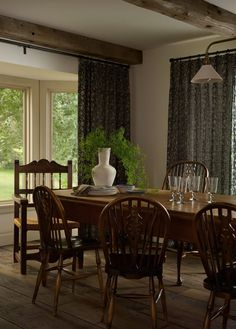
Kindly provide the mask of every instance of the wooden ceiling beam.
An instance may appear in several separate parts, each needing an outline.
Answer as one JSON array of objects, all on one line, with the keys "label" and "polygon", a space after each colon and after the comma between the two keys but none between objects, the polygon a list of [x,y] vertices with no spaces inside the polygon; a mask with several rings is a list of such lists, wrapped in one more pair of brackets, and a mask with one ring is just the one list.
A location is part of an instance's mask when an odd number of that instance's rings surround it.
[{"label": "wooden ceiling beam", "polygon": [[207,30],[212,33],[227,37],[236,37],[236,14],[233,13],[216,6],[203,0],[195,0],[191,1],[187,0],[123,0],[125,1],[143,8],[148,9],[181,21],[187,23],[191,24],[202,29]]},{"label": "wooden ceiling beam", "polygon": [[33,45],[49,48],[76,55],[81,55],[108,60],[110,61],[132,65],[133,64],[142,64],[142,51],[106,42],[67,32],[44,26],[9,17],[0,15],[0,38],[3,38]]}]

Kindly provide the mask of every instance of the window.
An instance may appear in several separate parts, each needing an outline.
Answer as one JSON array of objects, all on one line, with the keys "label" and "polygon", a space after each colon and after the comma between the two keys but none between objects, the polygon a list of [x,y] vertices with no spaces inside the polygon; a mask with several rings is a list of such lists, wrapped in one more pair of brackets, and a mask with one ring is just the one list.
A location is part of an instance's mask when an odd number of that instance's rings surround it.
[{"label": "window", "polygon": [[13,175],[14,160],[18,159],[22,162],[30,161],[30,159],[37,158],[39,151],[39,126],[38,128],[39,117],[38,104],[39,106],[38,87],[38,81],[27,79],[2,75],[0,75],[0,150],[0,203],[7,202],[7,203],[12,202],[13,186],[14,182]]},{"label": "window", "polygon": [[11,88],[7,88],[1,87],[0,90],[0,148],[1,152],[0,163],[0,201],[5,200],[9,200],[12,198],[13,190],[13,176],[14,174],[13,169],[14,159],[18,159],[22,162],[24,157],[23,150],[23,119],[25,111],[25,106],[26,90],[22,89]]},{"label": "window", "polygon": [[72,160],[73,166],[73,182],[75,186],[77,183],[77,164],[78,160],[77,156],[78,152],[77,133],[77,93],[63,92],[52,92],[51,94],[52,100],[51,105],[52,103],[52,158],[59,163],[63,164],[68,160]]},{"label": "window", "polygon": [[0,203],[12,201],[14,178],[13,179],[14,160],[19,159],[21,163],[26,163],[36,159],[42,158],[53,159],[62,164],[66,164],[67,160],[73,160],[74,184],[77,185],[77,82],[42,81],[12,77],[0,75]]},{"label": "window", "polygon": [[51,81],[41,81],[40,84],[40,157],[43,158],[52,159],[62,164],[66,164],[67,160],[72,160],[73,164],[73,185],[77,185],[77,146],[78,142],[77,133],[77,82],[65,81],[67,82]]}]

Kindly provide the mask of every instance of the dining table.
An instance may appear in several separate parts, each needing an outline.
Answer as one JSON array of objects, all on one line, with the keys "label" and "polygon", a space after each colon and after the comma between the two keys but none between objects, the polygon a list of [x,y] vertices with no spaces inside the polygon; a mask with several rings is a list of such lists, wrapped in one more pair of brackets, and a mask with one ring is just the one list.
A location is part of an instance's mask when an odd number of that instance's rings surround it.
[{"label": "dining table", "polygon": [[[183,203],[179,204],[176,202],[170,201],[171,195],[169,190],[148,189],[142,194],[136,194],[143,197],[153,199],[165,206],[169,213],[171,218],[171,223],[168,236],[171,239],[179,241],[184,241],[192,243],[196,243],[196,238],[193,226],[194,218],[197,212],[207,205],[208,198],[207,193],[197,193],[197,200],[189,201],[190,195],[186,194]],[[110,202],[116,198],[119,198],[132,195],[129,193],[119,193],[115,195],[103,195],[99,196],[79,195],[75,195],[72,189],[66,190],[55,190],[55,194],[59,197],[64,207],[66,216],[67,219],[78,221],[82,224],[89,224],[98,225],[99,217],[104,207]],[[214,197],[214,201],[236,204],[236,196],[215,194]]]}]

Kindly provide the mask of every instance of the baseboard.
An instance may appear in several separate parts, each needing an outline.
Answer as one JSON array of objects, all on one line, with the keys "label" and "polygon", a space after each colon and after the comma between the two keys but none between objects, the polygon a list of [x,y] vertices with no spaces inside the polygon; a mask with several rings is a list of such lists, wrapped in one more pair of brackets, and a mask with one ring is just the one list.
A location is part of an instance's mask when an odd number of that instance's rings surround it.
[{"label": "baseboard", "polygon": [[[0,247],[3,246],[9,245],[13,245],[13,232],[3,232],[5,233],[0,233]],[[29,238],[26,240],[30,241],[39,240],[39,234],[38,232],[30,231],[27,236]]]},{"label": "baseboard", "polygon": [[13,243],[13,236],[12,232],[7,232],[9,233],[0,233],[0,246],[12,245]]}]

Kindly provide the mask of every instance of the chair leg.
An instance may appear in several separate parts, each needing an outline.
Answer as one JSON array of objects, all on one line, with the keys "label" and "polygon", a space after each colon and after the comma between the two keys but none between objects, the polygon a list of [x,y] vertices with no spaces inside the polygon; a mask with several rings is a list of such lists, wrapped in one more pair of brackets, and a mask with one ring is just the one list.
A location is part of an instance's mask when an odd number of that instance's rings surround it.
[{"label": "chair leg", "polygon": [[164,286],[162,278],[163,277],[159,278],[158,277],[159,285],[159,291],[161,295],[160,296],[163,312],[163,314],[165,321],[168,321],[168,316],[167,309],[166,298]]},{"label": "chair leg", "polygon": [[[46,287],[47,281],[47,279],[48,271],[44,270],[42,274],[42,283],[43,287]],[[44,255],[45,258],[43,258],[44,268],[46,269],[48,265],[49,261],[49,259],[50,255],[48,254]]]},{"label": "chair leg", "polygon": [[77,259],[76,254],[74,257],[73,255],[72,264],[72,271],[75,272],[76,272],[77,268]]},{"label": "chair leg", "polygon": [[101,264],[101,260],[100,256],[99,251],[98,249],[95,249],[95,254],[97,270],[99,285],[102,296],[103,296],[104,290],[103,278],[102,273]]},{"label": "chair leg", "polygon": [[223,313],[223,318],[222,329],[226,329],[227,327],[228,316],[230,311],[230,301],[231,301],[230,297],[231,296],[225,298],[225,307]]},{"label": "chair leg", "polygon": [[114,298],[116,293],[117,287],[117,282],[118,276],[116,275],[117,276],[112,276],[111,281],[110,288],[108,291],[108,299],[107,310],[108,308],[107,314],[107,318],[106,329],[110,329],[112,325],[113,316],[114,312],[115,301]]},{"label": "chair leg", "polygon": [[177,250],[177,282],[176,282],[178,286],[182,285],[181,272],[181,265],[183,254],[183,248],[184,244],[183,241],[179,241],[178,243]]},{"label": "chair leg", "polygon": [[208,329],[210,328],[211,320],[211,314],[214,307],[215,295],[216,294],[212,291],[211,291],[208,302],[207,307],[207,309],[204,320],[203,329]]},{"label": "chair leg", "polygon": [[154,279],[152,275],[150,278],[149,276],[149,291],[150,297],[151,309],[152,325],[152,329],[156,329],[157,327],[157,310],[156,306],[155,291]]},{"label": "chair leg", "polygon": [[20,262],[21,274],[26,274],[26,266],[27,264],[26,259],[27,255],[26,251],[27,245],[27,235],[26,231],[22,229],[21,232],[21,238],[20,255]]},{"label": "chair leg", "polygon": [[18,262],[18,260],[16,256],[16,255],[19,251],[19,230],[18,226],[14,224],[14,239],[13,254],[13,259],[14,263]]},{"label": "chair leg", "polygon": [[103,296],[103,307],[102,311],[101,322],[104,322],[105,321],[106,311],[107,306],[109,297],[109,293],[111,282],[111,276],[109,275],[107,275],[106,283]]},{"label": "chair leg", "polygon": [[57,309],[59,297],[59,295],[61,287],[61,279],[63,264],[63,258],[61,255],[60,258],[58,262],[58,270],[57,274],[56,283],[54,299],[54,309],[53,313],[55,317],[57,314]]},{"label": "chair leg", "polygon": [[83,269],[84,257],[84,249],[83,251],[82,249],[78,251],[78,267],[79,269]]},{"label": "chair leg", "polygon": [[32,303],[35,304],[35,303],[39,289],[41,283],[43,279],[43,277],[45,270],[45,263],[41,263],[41,264],[37,277],[34,291],[32,299]]}]

